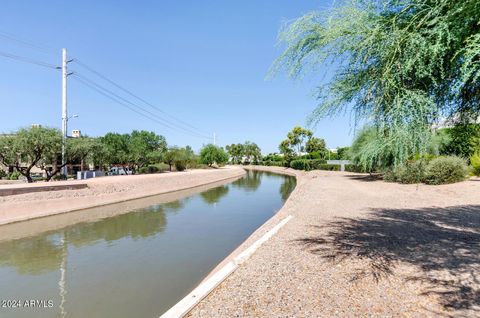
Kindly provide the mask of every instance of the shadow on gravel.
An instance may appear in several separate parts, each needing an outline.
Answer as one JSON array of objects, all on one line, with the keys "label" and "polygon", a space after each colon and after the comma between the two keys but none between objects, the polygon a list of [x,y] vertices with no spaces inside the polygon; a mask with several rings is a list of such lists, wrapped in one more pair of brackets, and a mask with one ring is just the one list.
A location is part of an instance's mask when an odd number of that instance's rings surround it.
[{"label": "shadow on gravel", "polygon": [[346,177],[352,179],[352,180],[368,182],[378,181],[382,181],[383,179],[383,175],[381,174],[352,174],[350,175],[346,175]]},{"label": "shadow on gravel", "polygon": [[467,315],[480,316],[480,205],[470,205],[444,208],[408,209],[384,209],[374,210],[368,218],[352,219],[343,218],[321,227],[316,226],[319,232],[318,237],[306,237],[298,241],[304,245],[313,253],[337,262],[347,261],[351,259],[362,259],[367,261],[368,266],[359,270],[354,279],[370,276],[377,281],[392,275],[396,263],[401,262],[414,265],[419,269],[416,274],[407,279],[424,283],[427,288],[423,291],[423,295],[436,295],[445,309],[464,311]]}]

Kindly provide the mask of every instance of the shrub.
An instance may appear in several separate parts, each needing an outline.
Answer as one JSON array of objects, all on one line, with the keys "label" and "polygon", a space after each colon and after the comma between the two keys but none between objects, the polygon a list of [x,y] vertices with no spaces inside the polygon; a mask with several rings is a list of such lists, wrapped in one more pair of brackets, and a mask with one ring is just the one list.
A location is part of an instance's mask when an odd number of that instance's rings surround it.
[{"label": "shrub", "polygon": [[299,159],[291,161],[290,166],[292,168],[298,170],[303,170],[307,171],[314,170],[334,170],[335,168],[329,167],[334,165],[327,165],[325,160],[317,159]]},{"label": "shrub", "polygon": [[454,156],[442,156],[430,161],[426,169],[425,183],[434,185],[441,184],[445,184],[458,182],[464,180],[468,172],[468,168],[465,161],[461,158]]},{"label": "shrub", "polygon": [[0,179],[4,178],[8,176],[6,172],[4,170],[0,169]]},{"label": "shrub", "polygon": [[177,160],[179,161],[175,161],[174,166],[175,164],[175,169],[178,171],[184,171],[186,168],[186,161],[182,160]]},{"label": "shrub", "polygon": [[157,166],[149,165],[151,166],[143,167],[139,168],[138,171],[139,174],[150,174],[159,172],[159,168]]},{"label": "shrub", "polygon": [[290,167],[296,170],[301,170],[310,171],[310,169],[311,171],[310,160],[306,159],[298,159],[290,162]]},{"label": "shrub", "polygon": [[418,160],[413,160],[409,161],[402,165],[392,170],[391,172],[393,175],[391,181],[395,181],[406,184],[420,183],[425,181],[427,164],[428,164],[428,160],[420,159]]},{"label": "shrub", "polygon": [[318,169],[323,170],[325,169],[320,169],[321,166],[326,164],[326,161],[322,159],[313,159],[311,160],[310,161],[311,169],[314,170]]},{"label": "shrub", "polygon": [[18,180],[18,179],[20,176],[21,175],[20,172],[16,171],[15,171],[11,173],[10,173],[8,177],[9,180]]},{"label": "shrub", "polygon": [[472,166],[473,172],[476,176],[480,176],[480,155],[477,153],[476,153],[470,157],[470,162]]}]

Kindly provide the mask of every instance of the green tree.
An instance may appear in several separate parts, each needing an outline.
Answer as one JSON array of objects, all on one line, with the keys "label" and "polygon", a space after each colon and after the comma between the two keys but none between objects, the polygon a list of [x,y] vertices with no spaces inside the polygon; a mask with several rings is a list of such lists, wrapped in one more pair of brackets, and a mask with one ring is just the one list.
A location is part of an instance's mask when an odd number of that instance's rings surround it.
[{"label": "green tree", "polygon": [[184,149],[184,157],[186,161],[186,166],[187,168],[194,167],[197,163],[198,160],[197,155],[196,155],[191,147],[187,145]]},{"label": "green tree", "polygon": [[366,120],[377,128],[377,150],[369,149],[369,156],[385,163],[385,157],[391,156],[390,164],[399,165],[414,154],[427,152],[431,137],[431,127],[441,114],[457,114],[477,116],[480,108],[480,62],[480,34],[478,26],[480,13],[480,0],[451,1],[453,0],[350,0],[340,1],[331,10],[308,13],[285,27],[280,34],[280,40],[287,46],[272,68],[274,72],[285,68],[292,78],[313,71],[331,62],[335,61],[335,73],[332,80],[319,88],[319,105],[310,118],[313,123],[321,118],[341,113],[353,106],[355,122]]},{"label": "green tree", "polygon": [[337,150],[338,159],[341,160],[347,160],[351,159],[350,156],[350,147],[339,147]]},{"label": "green tree", "polygon": [[480,151],[480,124],[475,124],[468,123],[464,124],[458,124],[451,128],[444,129],[448,134],[450,138],[449,143],[442,148],[443,152],[447,154],[451,154],[463,157],[464,158],[468,158],[476,152]]},{"label": "green tree", "polygon": [[229,161],[228,160],[228,155],[223,149],[223,148],[216,146],[212,144],[208,144],[201,149],[200,154],[200,161],[204,164],[208,164],[206,165],[211,166],[214,164],[220,165],[224,164]]},{"label": "green tree", "polygon": [[26,178],[29,183],[33,182],[31,175],[31,171],[33,167],[46,163],[51,164],[56,164],[58,157],[61,153],[62,136],[58,129],[42,127],[33,127],[29,128],[22,128],[15,133],[10,135],[4,136],[0,138],[0,161],[6,166],[14,166],[17,171]]},{"label": "green tree", "polygon": [[95,147],[94,141],[86,138],[70,138],[66,140],[66,161],[63,166],[61,162],[62,138],[61,132],[58,129],[45,127],[33,127],[29,128],[23,128],[12,134],[0,137],[0,161],[6,166],[12,166],[22,175],[26,178],[28,182],[33,182],[31,175],[31,170],[35,167],[42,169],[46,176],[46,181],[48,181],[54,176],[58,174],[65,165],[84,160]]},{"label": "green tree", "polygon": [[309,138],[306,143],[305,150],[308,153],[319,152],[323,157],[327,151],[326,146],[325,140],[321,138],[313,137]]},{"label": "green tree", "polygon": [[243,153],[245,157],[246,162],[251,163],[257,164],[261,159],[261,150],[257,144],[252,142],[246,141],[243,145]]},{"label": "green tree", "polygon": [[284,155],[283,156],[288,166],[289,166],[290,162],[294,157],[295,153],[291,146],[290,140],[289,139],[285,139],[280,143],[279,148],[280,153]]},{"label": "green tree", "polygon": [[[86,160],[91,161],[93,153],[98,150],[101,146],[98,140],[94,138],[84,137],[78,138],[68,138],[66,141],[66,149],[65,153],[66,159],[66,164],[81,164],[83,171],[83,166]],[[61,140],[51,148],[49,152],[45,153],[44,158],[37,163],[36,166],[44,171],[46,177],[46,181],[50,181],[53,177],[61,172],[63,165],[59,164],[61,161]]]},{"label": "green tree", "polygon": [[226,149],[231,159],[234,164],[238,164],[242,163],[243,157],[245,153],[244,145],[239,143],[237,144],[226,145]]},{"label": "green tree", "polygon": [[152,132],[150,132],[143,130],[141,131],[133,130],[128,139],[127,147],[129,162],[134,165],[136,169],[155,163],[160,162],[167,148],[167,144],[165,138]]},{"label": "green tree", "polygon": [[393,158],[393,154],[390,148],[386,146],[382,143],[381,138],[376,127],[366,126],[358,132],[350,148],[351,159],[365,171],[373,171],[379,168],[387,167],[392,165]]},{"label": "green tree", "polygon": [[292,131],[287,134],[287,138],[289,141],[290,147],[296,148],[296,151],[297,155],[301,153],[302,152],[306,151],[306,145],[307,141],[311,139],[313,135],[312,131],[309,130],[298,126],[297,126],[292,129]]},{"label": "green tree", "polygon": [[167,152],[165,153],[163,157],[163,161],[164,163],[169,165],[169,171],[172,171],[172,167],[175,163],[177,161],[181,160],[182,153],[181,152],[180,148],[179,148],[175,146],[170,148],[169,148]]},{"label": "green tree", "polygon": [[99,139],[103,148],[101,161],[105,164],[110,166],[116,164],[121,165],[126,169],[130,164],[129,148],[130,136],[129,134],[122,134],[109,132]]}]

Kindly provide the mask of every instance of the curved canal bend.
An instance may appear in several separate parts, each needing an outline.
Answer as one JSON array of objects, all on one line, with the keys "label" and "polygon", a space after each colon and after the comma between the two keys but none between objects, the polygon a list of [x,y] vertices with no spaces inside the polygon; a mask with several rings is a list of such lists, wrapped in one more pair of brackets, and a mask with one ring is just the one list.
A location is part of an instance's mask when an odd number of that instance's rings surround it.
[{"label": "curved canal bend", "polygon": [[[35,234],[10,240],[0,237],[0,299],[18,301],[22,308],[0,308],[1,317],[158,317],[194,288],[210,271],[259,227],[279,210],[295,186],[295,178],[266,172],[248,171],[245,176],[233,182],[176,200],[164,203],[165,199],[153,197],[126,206],[136,208],[127,212],[106,218],[102,218],[41,232],[52,224],[65,224],[65,218],[71,218],[70,214],[43,218],[36,223],[29,221],[0,227],[0,232],[17,234],[22,231]],[[71,213],[81,213],[85,215],[105,215],[105,210],[126,209],[124,204]],[[27,300],[37,300],[35,307],[24,307]]]}]

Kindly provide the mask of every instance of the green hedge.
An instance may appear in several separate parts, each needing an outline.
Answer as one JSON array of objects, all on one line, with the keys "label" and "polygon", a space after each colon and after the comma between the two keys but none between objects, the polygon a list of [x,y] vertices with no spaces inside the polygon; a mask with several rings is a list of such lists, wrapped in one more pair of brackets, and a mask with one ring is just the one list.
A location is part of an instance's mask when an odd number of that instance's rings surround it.
[{"label": "green hedge", "polygon": [[263,161],[258,163],[261,165],[268,166],[274,166],[285,167],[286,165],[286,161]]},{"label": "green hedge", "polygon": [[328,164],[319,164],[316,169],[321,170],[336,171],[340,171],[340,165]]},{"label": "green hedge", "polygon": [[339,170],[340,166],[330,165],[326,164],[326,160],[316,159],[299,159],[291,161],[290,166],[292,168],[296,170],[302,170],[306,171],[315,170]]}]

